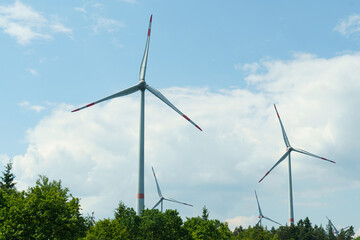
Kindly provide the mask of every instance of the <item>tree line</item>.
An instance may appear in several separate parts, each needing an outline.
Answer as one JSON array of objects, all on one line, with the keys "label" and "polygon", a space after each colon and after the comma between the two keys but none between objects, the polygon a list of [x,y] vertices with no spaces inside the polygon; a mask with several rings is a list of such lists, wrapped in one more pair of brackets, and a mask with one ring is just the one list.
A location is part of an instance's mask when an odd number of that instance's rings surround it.
[{"label": "tree line", "polygon": [[9,162],[5,167],[0,180],[0,240],[17,239],[30,239],[43,240],[54,239],[58,240],[62,239],[67,240],[77,239],[88,240],[115,240],[119,239],[140,240],[146,239],[167,240],[181,239],[186,240],[213,240],[225,239],[234,240],[238,239],[255,240],[319,240],[323,239],[336,240],[348,240],[353,239],[360,240],[360,237],[354,238],[355,233],[352,226],[346,230],[342,230],[338,235],[334,235],[334,230],[329,222],[324,230],[323,226],[312,225],[309,219],[299,220],[297,224],[276,228],[267,229],[257,225],[248,227],[240,226],[236,227],[234,231],[230,230],[227,223],[214,219],[210,219],[208,209],[204,207],[201,216],[182,219],[177,211],[168,209],[164,213],[157,210],[145,209],[140,216],[136,215],[135,210],[120,202],[115,210],[113,218],[106,218],[95,221],[93,216],[84,216],[81,212],[80,199],[72,196],[68,188],[62,186],[61,181],[51,181],[45,176],[39,176],[34,186],[22,191],[16,190],[15,176],[11,171],[13,163]]}]

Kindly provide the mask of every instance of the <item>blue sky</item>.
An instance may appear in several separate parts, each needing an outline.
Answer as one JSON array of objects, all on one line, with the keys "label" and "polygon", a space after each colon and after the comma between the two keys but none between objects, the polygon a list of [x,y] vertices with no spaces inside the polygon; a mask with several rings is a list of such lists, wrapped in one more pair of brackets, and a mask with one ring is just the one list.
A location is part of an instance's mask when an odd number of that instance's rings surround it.
[{"label": "blue sky", "polygon": [[191,209],[166,203],[164,207],[177,208],[182,216],[198,216],[204,205],[208,206],[212,217],[229,222],[231,226],[254,224],[257,220],[257,208],[254,193],[256,188],[264,215],[286,224],[288,217],[286,163],[281,164],[260,184],[256,183],[275,163],[285,150],[279,124],[272,104],[276,103],[290,141],[294,146],[334,160],[336,165],[293,154],[293,172],[295,220],[308,216],[316,224],[327,225],[326,214],[338,227],[352,224],[358,230],[357,220],[360,184],[357,147],[359,143],[358,115],[360,64],[360,20],[359,3],[355,1],[146,1],[138,0],[78,1],[48,2],[44,1],[2,1],[0,5],[0,45],[1,85],[0,106],[4,113],[0,121],[0,158],[3,164],[12,158],[19,188],[24,189],[34,184],[38,174],[45,174],[54,179],[61,179],[74,195],[81,198],[84,213],[95,212],[97,218],[111,217],[118,201],[122,200],[129,206],[134,207],[137,181],[139,94],[113,100],[75,114],[68,113],[74,108],[104,97],[137,83],[140,65],[145,45],[149,16],[154,14],[146,79],[149,84],[158,89],[205,131],[199,132],[148,92],[146,96],[145,203],[149,208],[157,202],[156,189],[151,172],[151,165],[155,170],[164,195],[196,205]]}]

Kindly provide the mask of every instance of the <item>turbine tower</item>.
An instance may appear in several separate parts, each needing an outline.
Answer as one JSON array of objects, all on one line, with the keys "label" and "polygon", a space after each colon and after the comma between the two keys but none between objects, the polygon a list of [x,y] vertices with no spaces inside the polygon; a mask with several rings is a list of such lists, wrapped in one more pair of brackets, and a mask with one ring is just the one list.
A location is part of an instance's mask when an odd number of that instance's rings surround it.
[{"label": "turbine tower", "polygon": [[128,95],[138,91],[140,91],[141,96],[140,103],[140,131],[139,154],[139,175],[138,182],[137,205],[137,214],[140,215],[144,208],[144,106],[145,90],[147,90],[157,97],[175,111],[183,117],[200,130],[203,130],[197,125],[189,118],[178,109],[162,94],[154,88],[148,85],[145,81],[145,77],[149,46],[151,30],[152,18],[151,14],[147,35],[147,39],[144,54],[141,65],[140,70],[139,82],[135,85],[109,96],[74,110],[71,112],[75,112],[94,105],[107,100]]},{"label": "turbine tower", "polygon": [[163,201],[165,200],[181,204],[193,207],[193,205],[182,202],[176,200],[171,198],[167,198],[162,195],[157,179],[154,171],[153,166],[152,169],[156,184],[159,197],[160,197],[160,200],[156,203],[152,209],[155,209],[160,203],[161,205],[161,212],[163,212]]},{"label": "turbine tower", "polygon": [[259,183],[279,164],[288,157],[288,163],[289,183],[289,222],[290,224],[294,224],[294,217],[293,204],[292,183],[291,162],[291,158],[290,156],[292,151],[307,155],[313,157],[333,163],[335,163],[334,161],[321,157],[301,149],[296,149],[291,146],[287,136],[281,120],[275,104],[274,103],[274,107],[278,117],[280,124],[283,136],[284,141],[286,146],[286,152],[264,176],[260,179]]},{"label": "turbine tower", "polygon": [[261,210],[257,195],[256,191],[255,190],[255,194],[257,202],[259,213],[259,217],[258,215],[259,220],[257,224],[256,225],[260,224],[261,227],[261,222],[263,218],[273,222],[279,225],[281,225],[281,224],[263,215]]}]

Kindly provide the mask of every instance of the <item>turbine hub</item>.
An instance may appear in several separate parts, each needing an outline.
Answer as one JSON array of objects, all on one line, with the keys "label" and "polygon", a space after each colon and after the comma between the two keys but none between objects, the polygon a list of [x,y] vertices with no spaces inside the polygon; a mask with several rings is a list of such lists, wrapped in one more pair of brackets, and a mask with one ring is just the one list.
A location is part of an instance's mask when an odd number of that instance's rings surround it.
[{"label": "turbine hub", "polygon": [[145,90],[146,86],[146,82],[143,80],[142,79],[139,83],[139,86],[140,90]]}]

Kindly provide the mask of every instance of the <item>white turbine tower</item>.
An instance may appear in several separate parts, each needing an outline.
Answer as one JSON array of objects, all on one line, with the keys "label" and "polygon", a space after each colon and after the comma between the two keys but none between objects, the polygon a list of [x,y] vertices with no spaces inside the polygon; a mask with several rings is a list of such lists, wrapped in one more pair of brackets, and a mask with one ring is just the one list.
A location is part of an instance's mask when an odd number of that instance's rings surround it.
[{"label": "white turbine tower", "polygon": [[[333,224],[331,220],[327,217],[326,217],[328,220],[333,229],[334,234],[337,235],[340,233]],[[339,230],[342,231],[350,227],[351,226],[348,226],[346,227]]]},{"label": "white turbine tower", "polygon": [[284,141],[286,146],[286,152],[264,176],[260,179],[259,183],[279,164],[288,157],[288,163],[289,183],[289,220],[290,224],[294,224],[293,202],[292,185],[291,164],[291,158],[290,156],[292,151],[294,151],[300,153],[323,160],[333,163],[335,163],[334,161],[321,157],[311,153],[304,150],[293,148],[290,144],[278,112],[275,103],[274,105],[275,109],[279,120],[283,136]]},{"label": "white turbine tower", "polygon": [[261,222],[263,218],[275,223],[281,225],[281,224],[263,215],[262,211],[261,210],[257,195],[256,191],[255,190],[255,194],[257,202],[259,214],[258,219],[259,217],[259,220],[256,225],[260,224],[261,227]]},{"label": "white turbine tower", "polygon": [[203,130],[197,125],[178,109],[162,94],[154,88],[148,85],[145,81],[145,76],[148,54],[150,38],[151,30],[152,19],[152,15],[151,15],[148,29],[146,45],[140,69],[140,73],[139,82],[135,85],[119,92],[79,108],[72,111],[75,112],[94,105],[107,100],[128,95],[138,91],[140,91],[141,95],[140,106],[140,133],[139,156],[139,178],[138,182],[137,205],[137,213],[139,216],[144,208],[144,98],[145,98],[144,94],[145,90],[149,91],[170,107],[200,130]]},{"label": "white turbine tower", "polygon": [[155,209],[160,203],[161,205],[161,212],[163,212],[163,201],[165,200],[181,204],[193,207],[193,205],[187,203],[181,202],[171,198],[167,198],[162,195],[157,179],[154,171],[153,166],[152,169],[156,184],[159,197],[160,197],[159,201],[156,203],[152,209]]}]

